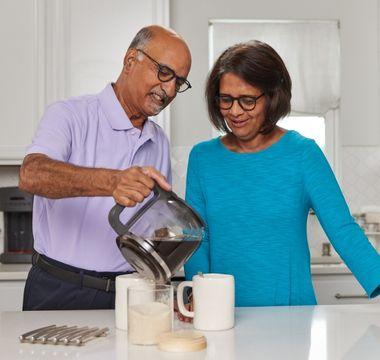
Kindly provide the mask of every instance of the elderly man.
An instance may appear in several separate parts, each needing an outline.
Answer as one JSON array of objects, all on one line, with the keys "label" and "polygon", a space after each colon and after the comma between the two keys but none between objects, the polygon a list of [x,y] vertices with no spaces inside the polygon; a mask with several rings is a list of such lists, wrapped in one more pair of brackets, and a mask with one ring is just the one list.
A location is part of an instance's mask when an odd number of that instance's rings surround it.
[{"label": "elderly man", "polygon": [[114,280],[117,275],[133,271],[116,246],[115,233],[108,223],[108,212],[116,202],[128,207],[123,214],[127,218],[133,215],[137,208],[151,192],[155,182],[164,189],[170,189],[170,158],[168,141],[161,128],[147,117],[159,114],[177,95],[191,87],[187,79],[191,64],[190,51],[183,39],[173,31],[159,26],[150,26],[140,30],[132,41],[125,56],[122,70],[116,82],[108,85],[103,91],[96,95],[78,97],[52,104],[47,108],[20,170],[20,188],[34,194],[33,227],[36,255],[25,286],[23,310],[71,309],[102,309],[114,307]]}]

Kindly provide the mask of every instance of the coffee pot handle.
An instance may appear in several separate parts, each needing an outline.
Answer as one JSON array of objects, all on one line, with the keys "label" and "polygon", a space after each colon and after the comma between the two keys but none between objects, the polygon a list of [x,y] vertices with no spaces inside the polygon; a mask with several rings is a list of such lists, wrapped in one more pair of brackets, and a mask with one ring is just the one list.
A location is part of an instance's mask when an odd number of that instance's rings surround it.
[{"label": "coffee pot handle", "polygon": [[180,283],[177,288],[177,296],[178,308],[180,312],[183,315],[187,317],[194,318],[194,311],[188,311],[185,307],[183,299],[183,293],[185,288],[188,287],[193,287],[193,282],[191,281],[184,281]]},{"label": "coffee pot handle", "polygon": [[[116,231],[118,235],[123,235],[127,233],[129,228],[124,225],[120,220],[120,215],[125,208],[126,207],[117,203],[114,206],[111,210],[108,217],[109,222],[114,230]],[[166,191],[162,189],[155,183],[155,184],[152,190],[155,198],[158,196],[163,196],[162,194]]]},{"label": "coffee pot handle", "polygon": [[127,233],[128,229],[120,220],[120,215],[121,213],[125,208],[126,207],[119,204],[115,204],[109,213],[108,220],[112,227],[117,233],[118,235],[122,235],[126,233]]}]

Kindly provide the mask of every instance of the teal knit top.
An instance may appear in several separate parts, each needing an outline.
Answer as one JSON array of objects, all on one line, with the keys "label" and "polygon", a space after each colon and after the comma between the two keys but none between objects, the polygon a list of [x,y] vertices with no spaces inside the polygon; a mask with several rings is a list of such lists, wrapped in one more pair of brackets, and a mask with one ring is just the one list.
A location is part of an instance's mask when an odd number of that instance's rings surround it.
[{"label": "teal knit top", "polygon": [[233,274],[235,278],[236,306],[313,305],[316,301],[311,279],[310,260],[306,226],[309,209],[314,210],[331,243],[371,298],[380,293],[380,257],[352,217],[335,177],[323,153],[314,141],[304,137],[295,131],[287,131],[276,143],[261,151],[253,153],[236,153],[227,149],[218,138],[198,144],[192,150],[189,158],[187,178],[186,201],[197,210],[206,223],[205,235],[200,246],[185,266],[186,279],[191,279],[198,271]]}]

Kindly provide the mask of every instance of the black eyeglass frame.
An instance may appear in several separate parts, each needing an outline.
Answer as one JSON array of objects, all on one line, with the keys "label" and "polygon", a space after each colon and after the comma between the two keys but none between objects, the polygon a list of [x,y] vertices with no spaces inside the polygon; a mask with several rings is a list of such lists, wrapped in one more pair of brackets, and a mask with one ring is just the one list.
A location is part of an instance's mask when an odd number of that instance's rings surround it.
[{"label": "black eyeglass frame", "polygon": [[[174,77],[176,80],[176,93],[180,93],[184,92],[192,87],[191,83],[185,78],[177,75],[174,70],[173,71],[170,67],[161,64],[154,59],[144,51],[136,47],[136,51],[138,51],[142,53],[143,54],[154,63],[157,67],[157,78],[162,82],[168,82],[172,80]],[[161,79],[162,73],[167,73],[171,74],[169,78],[165,79]],[[187,86],[184,90],[179,90],[184,84]],[[180,82],[178,87],[178,81]],[[165,69],[165,71],[162,70]]]},{"label": "black eyeglass frame", "polygon": [[[261,98],[261,97],[265,95],[265,93],[263,93],[258,96],[252,96],[246,95],[238,97],[233,97],[229,95],[216,95],[216,100],[220,109],[225,110],[229,110],[232,108],[235,101],[238,101],[239,106],[245,111],[253,111],[255,108],[257,104],[257,100]],[[243,98],[248,98],[254,101],[254,102],[253,106],[248,108],[242,104],[241,99],[245,99]],[[232,100],[231,105],[228,107],[222,107],[220,103],[221,98],[227,98],[231,100]]]}]

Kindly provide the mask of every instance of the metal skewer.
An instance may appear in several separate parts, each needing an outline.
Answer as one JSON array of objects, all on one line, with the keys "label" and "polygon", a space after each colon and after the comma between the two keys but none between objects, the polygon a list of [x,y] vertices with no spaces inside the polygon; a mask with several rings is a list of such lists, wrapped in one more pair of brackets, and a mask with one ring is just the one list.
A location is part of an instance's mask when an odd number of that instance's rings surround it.
[{"label": "metal skewer", "polygon": [[[34,334],[31,336],[27,338],[26,337],[27,342],[31,343],[35,343],[37,340],[37,339],[46,334],[50,332],[52,330],[50,329],[46,329],[48,330],[43,330],[39,332]],[[55,327],[54,330],[58,328],[56,327]],[[58,330],[61,328],[63,327],[59,327]],[[67,327],[66,325],[65,327]]]},{"label": "metal skewer", "polygon": [[83,336],[85,336],[95,332],[99,330],[99,328],[98,327],[94,327],[77,334],[75,334],[65,338],[64,341],[65,345],[67,345],[71,342],[78,338],[78,339],[82,337]]},{"label": "metal skewer", "polygon": [[63,325],[64,326],[51,325],[43,327],[24,333],[18,337],[21,343],[41,344],[53,344],[55,345],[60,344],[81,346],[87,342],[98,337],[102,337],[107,336],[109,329],[108,327],[100,329],[97,327],[90,328],[87,326],[80,327]]},{"label": "metal skewer", "polygon": [[58,336],[53,337],[51,340],[51,342],[55,345],[56,345],[61,342],[63,342],[66,337],[76,334],[88,329],[88,326],[84,326],[86,327],[83,327],[68,331],[69,332],[64,332]]},{"label": "metal skewer", "polygon": [[47,326],[32,330],[23,334],[19,336],[19,340],[22,342],[28,341],[26,339],[26,338],[36,333],[56,327],[56,325],[50,325],[48,326]]},{"label": "metal skewer", "polygon": [[64,333],[66,333],[71,332],[71,331],[76,329],[77,327],[78,326],[73,326],[69,327],[65,326],[61,328],[63,329],[56,330],[59,328],[57,328],[44,335],[40,338],[38,340],[39,343],[45,344],[49,342],[51,338],[56,337]]},{"label": "metal skewer", "polygon": [[53,329],[49,329],[45,330],[33,335],[27,339],[30,343],[34,343],[39,342],[47,335],[52,333],[54,334],[64,330],[68,328],[67,327],[65,324],[64,326],[56,327]]},{"label": "metal skewer", "polygon": [[79,338],[75,339],[72,343],[78,346],[84,345],[87,342],[93,339],[94,338],[102,336],[106,336],[109,329],[110,328],[106,327],[104,328],[99,330],[95,332],[85,335],[83,335]]}]

